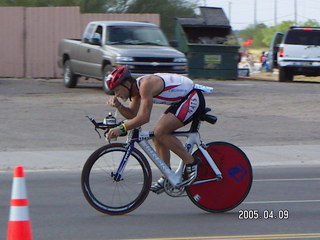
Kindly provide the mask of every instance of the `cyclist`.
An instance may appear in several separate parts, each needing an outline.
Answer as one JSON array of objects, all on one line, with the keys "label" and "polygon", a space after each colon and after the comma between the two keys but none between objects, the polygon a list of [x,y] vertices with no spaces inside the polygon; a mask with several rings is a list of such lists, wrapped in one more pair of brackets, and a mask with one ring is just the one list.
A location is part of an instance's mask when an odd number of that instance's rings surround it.
[{"label": "cyclist", "polygon": [[[112,71],[106,80],[108,88],[114,91],[115,95],[108,100],[107,104],[114,107],[128,120],[123,124],[115,128],[110,129],[106,137],[108,141],[130,130],[149,122],[152,109],[153,103],[157,103],[170,105],[158,122],[154,129],[154,142],[157,153],[166,164],[170,167],[170,149],[186,163],[187,184],[191,184],[197,178],[197,170],[200,160],[194,159],[190,153],[186,150],[180,140],[170,133],[176,130],[191,122],[194,117],[202,113],[205,108],[205,100],[201,90],[195,88],[194,82],[190,79],[182,75],[166,73],[158,73],[151,75],[146,75],[136,79],[132,77],[128,66],[123,66]],[[158,194],[164,192],[164,179],[162,176],[156,183],[152,185],[150,190]],[[130,103],[127,107],[121,104],[118,98],[125,100],[130,99]]]}]

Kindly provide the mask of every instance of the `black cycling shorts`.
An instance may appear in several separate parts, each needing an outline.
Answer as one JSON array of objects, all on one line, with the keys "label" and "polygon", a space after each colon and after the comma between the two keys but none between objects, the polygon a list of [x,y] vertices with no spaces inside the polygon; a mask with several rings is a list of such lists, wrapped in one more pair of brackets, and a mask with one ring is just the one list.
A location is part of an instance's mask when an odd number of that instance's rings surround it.
[{"label": "black cycling shorts", "polygon": [[205,100],[202,92],[203,91],[194,89],[186,96],[181,100],[178,102],[171,105],[170,106],[165,112],[165,113],[169,113],[169,112],[173,114],[185,125],[186,125],[192,121],[194,117],[196,117],[203,112],[204,112],[205,108]]}]

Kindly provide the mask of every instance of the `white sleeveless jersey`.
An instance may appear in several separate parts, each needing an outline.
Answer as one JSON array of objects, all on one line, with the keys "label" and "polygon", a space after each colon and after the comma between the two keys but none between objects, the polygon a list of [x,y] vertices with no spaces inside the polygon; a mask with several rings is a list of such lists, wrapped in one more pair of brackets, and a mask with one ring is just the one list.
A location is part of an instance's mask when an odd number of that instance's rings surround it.
[{"label": "white sleeveless jersey", "polygon": [[[178,102],[186,96],[190,91],[194,89],[194,82],[190,79],[184,76],[176,74],[164,73],[156,73],[152,75],[159,76],[164,82],[164,88],[161,92],[161,93],[153,97],[153,102],[159,104],[167,104],[169,105]],[[137,85],[139,89],[139,83],[140,81],[144,76],[137,78]]]}]

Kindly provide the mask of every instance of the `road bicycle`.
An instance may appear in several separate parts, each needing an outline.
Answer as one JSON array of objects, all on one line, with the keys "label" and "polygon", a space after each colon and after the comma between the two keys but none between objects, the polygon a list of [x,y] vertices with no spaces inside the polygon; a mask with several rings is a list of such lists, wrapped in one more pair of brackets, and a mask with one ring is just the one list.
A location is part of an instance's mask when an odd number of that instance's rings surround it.
[{"label": "road bicycle", "polygon": [[[140,128],[129,130],[126,143],[110,143],[97,149],[87,160],[82,170],[81,183],[83,194],[91,206],[103,213],[113,215],[119,215],[129,213],[141,205],[148,196],[152,182],[152,172],[149,162],[143,153],[135,147],[136,142],[142,150],[155,164],[165,177],[164,190],[168,195],[173,197],[188,196],[197,207],[209,212],[223,212],[228,211],[236,207],[245,199],[249,192],[252,184],[252,168],[249,160],[243,151],[235,145],[225,142],[212,142],[205,144],[201,139],[199,132],[200,124],[204,121],[214,125],[218,119],[214,116],[207,113],[212,109],[206,108],[205,112],[193,120],[188,131],[174,131],[174,135],[180,137],[186,137],[185,147],[195,157],[199,158],[201,162],[199,166],[197,179],[190,185],[186,185],[185,165],[182,160],[174,171],[162,161],[148,141],[154,137],[153,131],[144,131]],[[94,118],[87,116],[94,125],[99,135],[98,129],[104,130],[106,134],[109,129],[119,125],[114,118],[111,123],[106,119],[102,122],[97,122]]]}]

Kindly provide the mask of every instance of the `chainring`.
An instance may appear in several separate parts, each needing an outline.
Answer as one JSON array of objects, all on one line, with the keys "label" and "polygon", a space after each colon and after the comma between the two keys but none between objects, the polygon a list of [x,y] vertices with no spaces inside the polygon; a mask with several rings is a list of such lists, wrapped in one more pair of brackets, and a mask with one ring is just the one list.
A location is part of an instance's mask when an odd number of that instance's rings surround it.
[{"label": "chainring", "polygon": [[172,185],[168,179],[165,179],[164,182],[164,189],[167,194],[172,197],[179,197],[183,195],[185,191],[185,187],[176,187],[172,186]]}]

